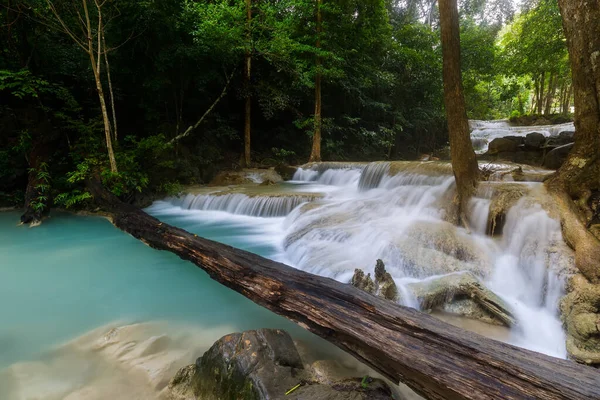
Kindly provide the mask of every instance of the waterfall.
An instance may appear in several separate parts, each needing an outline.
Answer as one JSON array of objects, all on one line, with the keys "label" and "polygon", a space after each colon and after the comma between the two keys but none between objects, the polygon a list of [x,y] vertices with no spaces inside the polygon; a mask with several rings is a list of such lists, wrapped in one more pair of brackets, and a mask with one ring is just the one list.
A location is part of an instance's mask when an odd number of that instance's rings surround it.
[{"label": "waterfall", "polygon": [[171,204],[188,210],[221,211],[233,214],[260,217],[280,217],[288,214],[295,208],[301,204],[316,199],[318,195],[312,196],[302,195],[302,196],[290,194],[275,196],[250,196],[239,193],[233,193],[231,194],[217,194],[195,195],[189,194],[179,198],[171,198],[167,199]]},{"label": "waterfall", "polygon": [[[278,188],[279,192],[263,192],[259,195],[236,193],[191,195],[169,200],[169,209],[162,212],[188,213],[196,220],[218,220],[217,224],[235,227],[252,227],[241,242],[262,246],[268,244],[278,250],[269,257],[309,272],[348,283],[358,267],[373,275],[376,259],[382,259],[398,287],[402,304],[418,309],[419,305],[411,285],[426,280],[459,273],[470,273],[512,307],[517,320],[509,341],[520,346],[560,357],[566,356],[564,335],[558,315],[558,300],[564,293],[565,272],[573,265],[572,251],[564,245],[559,225],[540,204],[551,204],[541,183],[493,182],[484,183],[469,204],[468,217],[471,225],[469,231],[452,223],[456,218],[455,185],[450,163],[441,162],[377,162],[366,164],[325,163],[308,165],[298,169],[293,180]],[[492,213],[495,222],[503,225],[493,238],[487,235]],[[224,211],[218,215],[202,213],[202,209]],[[511,167],[498,165],[508,171]]]},{"label": "waterfall", "polygon": [[378,187],[382,180],[384,176],[388,174],[390,168],[390,164],[386,162],[376,162],[368,164],[362,172],[360,179],[358,183],[358,188],[362,191]]},{"label": "waterfall", "polygon": [[506,120],[500,120],[498,121],[470,121],[470,126],[472,130],[471,135],[471,139],[476,153],[481,154],[487,152],[488,144],[493,140],[497,138],[509,136],[517,136],[524,137],[528,134],[534,132],[540,133],[547,137],[557,136],[560,132],[567,131],[575,131],[574,123],[569,123],[553,125],[529,126],[524,126],[514,127],[510,126]]}]

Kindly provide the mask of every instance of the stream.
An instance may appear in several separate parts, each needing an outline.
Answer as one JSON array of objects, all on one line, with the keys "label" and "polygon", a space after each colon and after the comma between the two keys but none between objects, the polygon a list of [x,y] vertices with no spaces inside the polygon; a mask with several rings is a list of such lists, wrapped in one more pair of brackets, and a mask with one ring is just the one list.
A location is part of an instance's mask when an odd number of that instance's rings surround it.
[{"label": "stream", "polygon": [[[249,185],[235,188],[197,188],[182,196],[155,202],[147,211],[163,221],[202,236],[280,261],[311,273],[349,283],[356,267],[373,274],[376,259],[381,259],[399,287],[401,304],[419,309],[409,285],[449,274],[472,273],[512,308],[518,325],[510,330],[441,312],[440,317],[450,322],[509,343],[557,357],[566,358],[565,339],[558,313],[558,302],[564,291],[564,282],[572,263],[572,255],[562,241],[559,223],[549,215],[544,187],[534,182],[488,182],[472,201],[469,216],[472,232],[449,223],[454,182],[448,163],[388,163],[350,164],[324,163],[298,169],[292,180],[272,186]],[[51,393],[41,399],[86,398],[79,391],[95,382],[94,388],[106,386],[103,397],[124,389],[114,384],[113,368],[107,359],[125,362],[134,371],[152,371],[156,388],[164,385],[177,367],[192,361],[224,334],[263,327],[280,328],[327,355],[336,352],[324,341],[211,280],[203,271],[167,252],[156,251],[113,227],[106,219],[56,212],[38,228],[16,227],[18,212],[0,213],[0,319],[9,323],[0,324],[0,399],[34,399],[36,393]],[[106,329],[140,323],[124,331],[139,343],[168,331],[170,355],[179,350],[177,361],[167,369],[141,349],[136,360],[123,358],[119,352],[102,353],[102,363],[90,348],[104,352],[105,346],[96,341]],[[489,235],[489,218],[502,185],[523,193],[503,214],[501,234]]]}]

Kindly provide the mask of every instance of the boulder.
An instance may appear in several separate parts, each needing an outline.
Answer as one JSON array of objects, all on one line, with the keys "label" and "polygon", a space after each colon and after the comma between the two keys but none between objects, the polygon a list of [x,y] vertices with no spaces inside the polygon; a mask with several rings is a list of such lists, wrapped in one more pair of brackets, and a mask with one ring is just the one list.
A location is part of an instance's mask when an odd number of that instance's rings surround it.
[{"label": "boulder", "polygon": [[526,148],[533,149],[540,149],[546,142],[546,138],[542,133],[534,132],[533,132],[526,135],[524,143]]},{"label": "boulder", "polygon": [[504,136],[504,139],[508,139],[513,141],[519,145],[524,145],[525,141],[525,138],[522,136]]},{"label": "boulder", "polygon": [[314,372],[311,368],[306,368],[289,334],[281,330],[261,329],[227,335],[218,340],[195,364],[182,368],[175,376],[161,394],[162,399],[175,400],[254,400],[283,399],[298,400],[303,399],[326,400],[392,400],[392,392],[388,385],[380,379],[343,378],[329,367],[324,370],[323,363],[316,363]]},{"label": "boulder", "polygon": [[[409,284],[408,288],[424,310],[443,309],[449,312],[454,312],[468,317],[480,319],[485,322],[497,324],[503,324],[509,327],[515,325],[515,317],[509,305],[493,292],[483,285],[477,277],[470,273],[456,273],[432,278]],[[462,300],[469,300],[466,305],[462,302],[452,307],[445,306]],[[471,303],[476,303],[477,307],[473,308]]]},{"label": "boulder", "polygon": [[293,177],[298,168],[296,167],[285,165],[279,165],[275,167],[275,171],[285,180],[291,180]]},{"label": "boulder", "polygon": [[549,152],[545,157],[543,163],[543,167],[550,169],[558,169],[563,164],[572,148],[573,148],[574,143],[570,143],[556,148]]},{"label": "boulder", "polygon": [[556,136],[549,138],[548,143],[549,145],[554,146],[560,146],[574,142],[574,136],[575,132],[573,131],[562,131]]},{"label": "boulder", "polygon": [[489,143],[488,148],[488,154],[493,155],[500,153],[513,152],[517,151],[518,145],[515,141],[505,138],[496,138]]}]

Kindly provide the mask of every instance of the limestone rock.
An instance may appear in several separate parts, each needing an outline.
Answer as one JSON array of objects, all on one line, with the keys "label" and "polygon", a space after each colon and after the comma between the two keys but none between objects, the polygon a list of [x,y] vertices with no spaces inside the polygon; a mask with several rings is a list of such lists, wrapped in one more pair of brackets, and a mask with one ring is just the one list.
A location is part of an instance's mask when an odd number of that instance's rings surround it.
[{"label": "limestone rock", "polygon": [[378,259],[376,262],[375,273],[375,284],[378,289],[378,295],[386,299],[394,301],[398,301],[398,290],[396,285],[391,275],[385,270],[385,266],[382,260]]},{"label": "limestone rock", "polygon": [[544,145],[546,141],[546,137],[541,133],[535,132],[533,132],[526,135],[524,143],[526,148],[535,149],[539,149]]},{"label": "limestone rock", "polygon": [[365,276],[364,270],[356,269],[353,277],[351,281],[352,285],[364,291],[392,301],[398,301],[399,297],[398,290],[392,276],[385,270],[385,266],[382,260],[377,260],[375,270],[375,282],[371,278],[370,273]]},{"label": "limestone rock", "polygon": [[567,331],[567,350],[570,357],[580,362],[590,364],[600,364],[600,285],[591,284],[583,275],[575,275],[569,281],[567,287],[568,294],[562,300],[560,306],[562,319]]},{"label": "limestone rock", "polygon": [[[483,309],[481,314],[475,313],[471,315],[467,314],[462,314],[466,316],[476,317],[481,316],[483,321],[487,321],[491,318],[495,320],[494,323],[499,323],[507,326],[511,326],[515,324],[515,319],[509,305],[505,303],[502,299],[482,284],[473,274],[467,273],[457,273],[429,279],[414,283],[409,284],[408,287],[416,298],[423,309],[427,310],[438,309],[444,309],[445,304],[450,304],[457,300],[469,299],[476,303]],[[446,311],[460,311],[460,309],[455,307],[454,309],[446,307]],[[474,311],[470,306],[464,309],[470,313]]]},{"label": "limestone rock", "polygon": [[352,286],[354,286],[366,292],[371,294],[375,294],[375,284],[371,278],[370,273],[365,276],[364,272],[360,269],[355,269],[355,272],[352,278],[351,282]]},{"label": "limestone rock", "polygon": [[543,164],[544,167],[550,169],[558,169],[563,164],[572,148],[573,148],[574,142],[566,145],[560,146],[554,149],[548,153],[544,159]]},{"label": "limestone rock", "polygon": [[[364,386],[361,378],[340,378],[349,372],[337,370],[335,364],[316,363],[314,370],[305,369],[303,362],[290,336],[282,330],[261,329],[227,335],[218,340],[195,364],[183,368],[176,374],[162,394],[164,400],[268,400],[272,399],[317,400],[392,400],[392,395],[390,387],[379,379],[370,379]],[[299,386],[287,395],[288,390]]]},{"label": "limestone rock", "polygon": [[516,152],[518,148],[518,144],[514,141],[510,139],[506,138],[496,138],[489,143],[488,148],[488,155],[495,155],[501,153],[512,152]]}]

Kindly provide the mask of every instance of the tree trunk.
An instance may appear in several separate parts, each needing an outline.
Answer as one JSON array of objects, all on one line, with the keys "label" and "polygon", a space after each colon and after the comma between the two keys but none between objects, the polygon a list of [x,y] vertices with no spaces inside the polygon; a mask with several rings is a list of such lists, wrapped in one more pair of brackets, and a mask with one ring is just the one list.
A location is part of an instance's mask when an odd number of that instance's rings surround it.
[{"label": "tree trunk", "polygon": [[600,374],[594,369],[569,361],[554,358],[495,341],[444,323],[428,315],[366,293],[350,285],[314,275],[256,255],[205,239],[159,221],[133,206],[121,202],[101,186],[100,179],[96,177],[88,182],[88,187],[98,205],[111,212],[114,225],[155,248],[170,251],[202,268],[213,279],[242,294],[256,303],[297,323],[301,326],[333,343],[394,382],[401,381],[428,399],[584,399],[600,398]]},{"label": "tree trunk", "polygon": [[104,32],[102,32],[102,44],[104,51],[104,59],[106,68],[107,78],[109,89],[110,100],[112,113],[113,131],[113,136],[116,143],[118,139],[118,131],[115,104],[114,95],[111,76],[110,71],[110,65],[108,59],[108,51],[106,47],[106,44]]},{"label": "tree trunk", "polygon": [[[244,156],[243,160],[246,167],[250,167],[251,163],[251,96],[250,92],[251,70],[252,52],[250,48],[247,48],[245,52],[244,86],[245,92],[245,112],[244,135]],[[247,22],[247,29],[246,33],[247,37],[247,46],[252,46],[251,40],[252,4],[252,0],[246,0]]]},{"label": "tree trunk", "polygon": [[556,88],[557,78],[555,74],[550,74],[548,89],[547,95],[546,98],[546,103],[544,112],[546,115],[550,115],[552,111],[552,107],[554,100],[554,94],[556,90]]},{"label": "tree trunk", "polygon": [[568,114],[570,113],[570,108],[571,100],[573,93],[573,85],[569,84],[567,88],[566,94],[565,101],[563,105],[563,114],[567,115]]},{"label": "tree trunk", "polygon": [[93,42],[93,34],[87,4],[87,0],[82,0],[86,20],[88,52],[95,81],[103,118],[107,150],[111,169],[111,172],[116,173],[118,172],[117,166],[112,144],[111,131],[111,125],[105,101],[101,78],[100,60],[102,52],[102,48],[101,33],[103,29],[101,9],[98,6],[98,40],[97,49],[98,55],[96,59]]},{"label": "tree trunk", "polygon": [[559,193],[565,193],[575,202],[562,208],[570,211],[574,216],[563,215],[562,221],[563,233],[567,242],[576,249],[576,265],[589,281],[596,283],[600,282],[600,241],[586,230],[586,222],[591,221],[594,215],[590,209],[588,201],[593,193],[597,193],[600,188],[600,37],[600,4],[595,1],[571,0],[558,0],[563,22],[563,26],[569,50],[575,106],[575,142],[573,148],[566,161],[557,172],[547,183],[549,188]]},{"label": "tree trunk", "polygon": [[[322,126],[321,105],[321,83],[322,79],[321,72],[321,67],[322,61],[320,55],[317,53],[316,60],[315,93],[314,129],[311,155],[310,153],[309,162],[317,162],[321,161],[321,130]],[[317,34],[316,47],[318,52],[321,47],[321,43],[320,39],[322,28],[322,19],[321,8],[322,0],[317,0],[316,36]]]},{"label": "tree trunk", "polygon": [[460,64],[460,44],[459,19],[456,0],[439,0],[439,4],[443,59],[444,98],[449,131],[452,165],[456,183],[460,218],[466,225],[466,218],[463,212],[467,210],[468,200],[475,192],[479,177],[479,169],[475,154],[470,137],[470,131],[466,111],[465,100],[462,85],[462,80]]},{"label": "tree trunk", "polygon": [[542,115],[544,102],[543,104],[543,100],[544,98],[545,78],[545,72],[542,72],[541,74],[539,90],[539,94],[537,104],[537,113],[538,115]]}]

